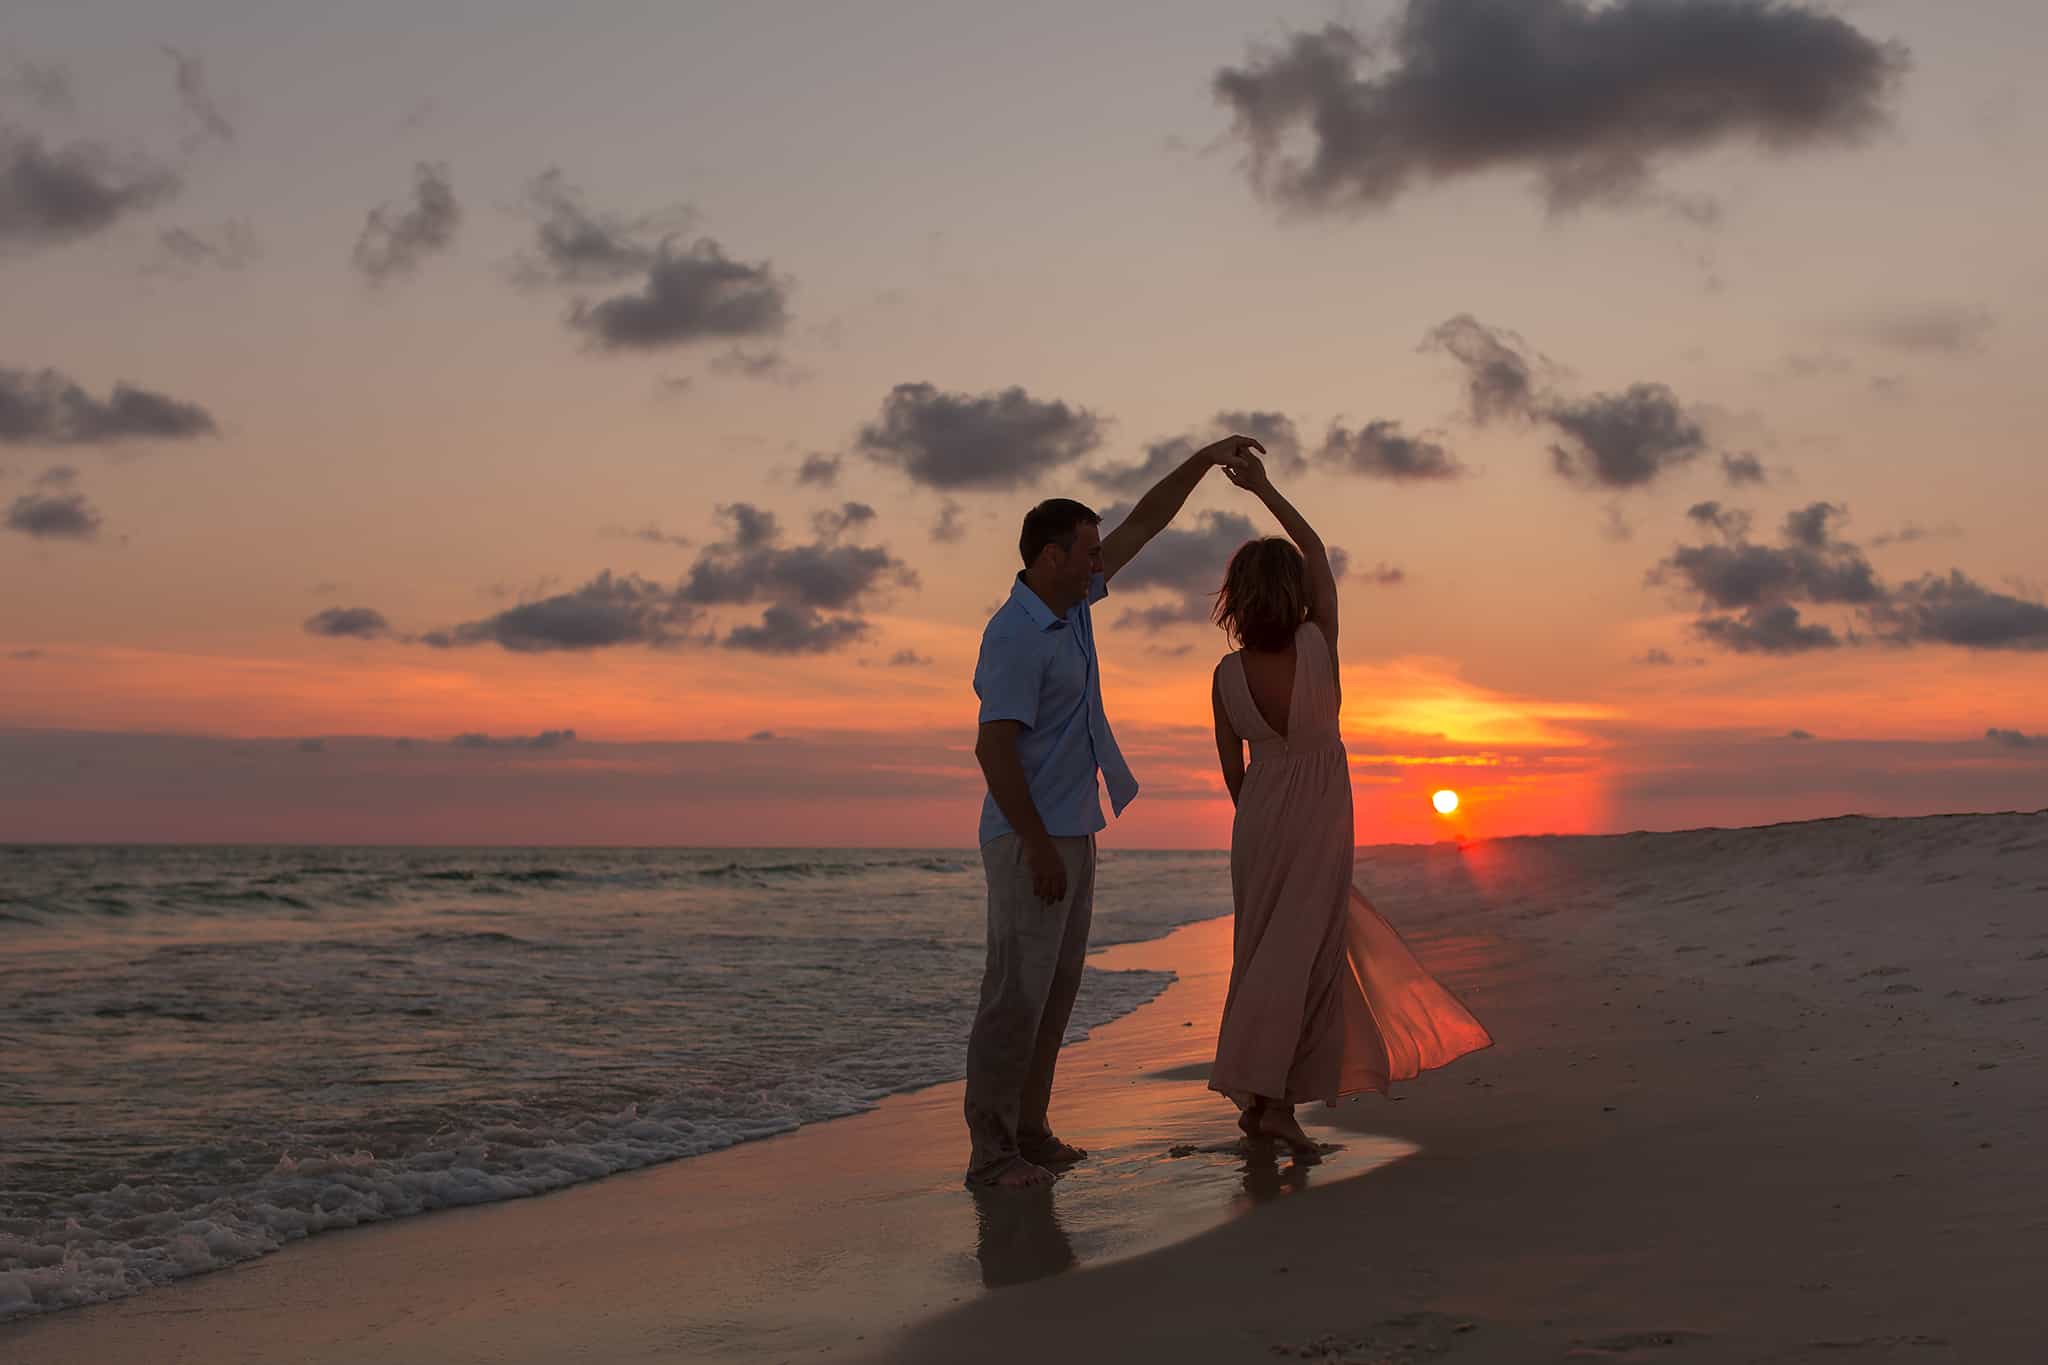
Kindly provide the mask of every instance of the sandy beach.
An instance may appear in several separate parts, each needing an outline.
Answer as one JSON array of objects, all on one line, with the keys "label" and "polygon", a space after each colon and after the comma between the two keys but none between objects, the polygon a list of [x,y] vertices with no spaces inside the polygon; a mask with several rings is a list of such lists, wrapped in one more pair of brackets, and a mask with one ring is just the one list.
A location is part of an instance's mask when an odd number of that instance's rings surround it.
[{"label": "sandy beach", "polygon": [[1365,850],[1359,879],[1424,960],[1486,1020],[1498,1046],[1395,1091],[1302,1116],[1336,1150],[1313,1168],[1236,1151],[1228,1108],[1202,1085],[1229,956],[1227,920],[1098,954],[1101,966],[1171,968],[1180,978],[1162,997],[1068,1050],[1054,1112],[1064,1135],[1096,1151],[1048,1195],[978,1200],[962,1190],[958,1084],[897,1097],[871,1113],[546,1196],[319,1237],[241,1268],[0,1330],[7,1362],[908,1361],[1501,1361],[1592,1360],[2004,1362],[2038,1359],[2048,1200],[2038,1176],[2048,1092],[2040,1057],[2048,1008],[2048,813],[1881,821],[1856,818],[1756,829]]}]

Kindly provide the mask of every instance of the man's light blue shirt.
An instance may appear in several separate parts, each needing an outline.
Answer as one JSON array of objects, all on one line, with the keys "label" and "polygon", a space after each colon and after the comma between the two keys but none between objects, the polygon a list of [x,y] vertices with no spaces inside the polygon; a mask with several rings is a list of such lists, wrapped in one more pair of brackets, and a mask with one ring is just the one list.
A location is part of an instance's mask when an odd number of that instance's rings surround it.
[{"label": "man's light blue shirt", "polygon": [[[1118,815],[1136,795],[1139,786],[1120,752],[1104,713],[1090,606],[1108,594],[1105,576],[1093,575],[1085,599],[1060,618],[1017,576],[1009,597],[986,626],[974,678],[981,723],[1004,720],[1019,722],[1018,751],[1032,800],[1050,836],[1090,835],[1106,826],[1096,791],[1098,768]],[[979,829],[981,845],[1013,830],[991,795],[985,795]]]}]

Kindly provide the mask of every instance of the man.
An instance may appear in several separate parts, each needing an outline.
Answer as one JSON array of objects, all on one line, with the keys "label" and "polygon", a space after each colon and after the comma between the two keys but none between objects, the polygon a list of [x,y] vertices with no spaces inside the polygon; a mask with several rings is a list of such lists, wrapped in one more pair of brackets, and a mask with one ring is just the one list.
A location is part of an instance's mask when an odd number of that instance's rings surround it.
[{"label": "man", "polygon": [[1211,466],[1242,467],[1241,451],[1265,449],[1250,437],[1232,436],[1204,448],[1158,482],[1107,537],[1099,536],[1099,515],[1077,501],[1050,499],[1027,512],[1019,544],[1024,567],[985,630],[973,683],[980,705],[976,755],[989,786],[978,831],[988,887],[987,963],[968,1049],[965,1109],[972,1147],[966,1182],[978,1186],[1040,1186],[1087,1153],[1054,1137],[1046,1117],[1057,1058],[1081,976],[1092,912],[1096,832],[1105,826],[1096,791],[1099,770],[1118,815],[1139,790],[1104,716],[1090,606],[1107,594],[1107,582],[1171,521]]}]

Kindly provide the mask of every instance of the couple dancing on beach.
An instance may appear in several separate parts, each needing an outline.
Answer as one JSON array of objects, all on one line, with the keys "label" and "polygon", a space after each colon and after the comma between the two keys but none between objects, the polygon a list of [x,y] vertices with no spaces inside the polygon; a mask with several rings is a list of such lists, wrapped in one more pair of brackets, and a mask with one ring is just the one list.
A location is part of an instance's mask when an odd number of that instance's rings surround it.
[{"label": "couple dancing on beach", "polygon": [[1486,1031],[1418,962],[1352,883],[1354,841],[1347,759],[1339,734],[1338,594],[1327,552],[1315,530],[1270,482],[1259,441],[1236,434],[1205,447],[1159,481],[1105,537],[1097,513],[1075,500],[1049,499],[1025,514],[1019,546],[1024,566],[984,633],[973,684],[980,703],[976,755],[989,786],[978,830],[988,889],[987,962],[968,1048],[965,1112],[972,1145],[966,1180],[975,1187],[1038,1187],[1088,1154],[1054,1135],[1047,1115],[1057,1059],[1083,972],[1096,878],[1095,833],[1105,825],[1098,798],[1098,772],[1119,815],[1139,790],[1104,714],[1090,607],[1107,595],[1109,581],[1170,523],[1211,467],[1262,502],[1289,536],[1245,543],[1224,570],[1214,618],[1238,645],[1215,669],[1211,702],[1222,775],[1235,805],[1230,864],[1234,908],[1233,965],[1209,1086],[1234,1102],[1248,1138],[1278,1140],[1304,1156],[1316,1150],[1293,1113],[1296,1104],[1379,1090],[1491,1043]]}]

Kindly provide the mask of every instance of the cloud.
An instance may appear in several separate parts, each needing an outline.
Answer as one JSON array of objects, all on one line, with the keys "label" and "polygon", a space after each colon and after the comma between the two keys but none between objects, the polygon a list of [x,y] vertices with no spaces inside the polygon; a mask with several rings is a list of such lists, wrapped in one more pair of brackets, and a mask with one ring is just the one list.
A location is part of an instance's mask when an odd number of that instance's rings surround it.
[{"label": "cloud", "polygon": [[886,662],[888,667],[920,667],[929,666],[933,661],[931,657],[919,653],[913,649],[905,648],[893,653]]},{"label": "cloud", "polygon": [[690,538],[665,532],[657,524],[650,522],[636,529],[631,529],[615,524],[599,528],[598,535],[605,539],[627,539],[646,543],[679,548],[690,546],[693,542]]},{"label": "cloud", "polygon": [[1684,154],[1747,143],[1774,153],[1857,143],[1883,126],[1907,58],[1901,47],[1872,40],[1843,18],[1786,0],[1624,0],[1599,6],[1580,0],[1411,0],[1399,9],[1383,46],[1340,24],[1291,35],[1282,46],[1256,50],[1243,66],[1219,69],[1211,90],[1230,109],[1253,188],[1288,211],[1307,215],[1385,208],[1415,184],[1496,170],[1528,171],[1550,212],[1653,201],[1658,167]]},{"label": "cloud", "polygon": [[535,231],[534,249],[515,262],[514,275],[523,283],[572,285],[617,282],[648,271],[658,260],[662,243],[688,225],[695,215],[685,207],[634,219],[593,210],[586,205],[580,191],[566,181],[559,169],[549,169],[528,184],[527,197]]},{"label": "cloud", "polygon": [[75,467],[67,465],[56,465],[45,469],[34,481],[37,487],[58,488],[68,488],[76,482],[79,473]]},{"label": "cloud", "polygon": [[1442,350],[1457,360],[1466,371],[1468,407],[1473,422],[1482,425],[1501,418],[1530,416],[1536,396],[1535,364],[1523,353],[1527,346],[1518,335],[1482,324],[1469,314],[1459,314],[1439,325],[1426,335],[1421,350]]},{"label": "cloud", "polygon": [[15,499],[8,511],[4,527],[39,539],[65,539],[87,541],[96,539],[102,522],[101,516],[82,493],[28,494]]},{"label": "cloud", "polygon": [[198,126],[203,137],[223,143],[233,143],[236,135],[233,127],[220,111],[208,85],[202,59],[186,54],[167,44],[159,47],[175,63],[175,81],[181,104]]},{"label": "cloud", "polygon": [[1951,523],[1935,527],[1924,527],[1909,521],[1893,531],[1878,534],[1870,538],[1868,543],[1874,547],[1882,547],[1894,544],[1907,544],[1936,539],[1947,539],[1960,537],[1963,533],[1961,528]]},{"label": "cloud", "polygon": [[617,575],[606,569],[590,581],[571,591],[520,604],[486,618],[419,636],[419,642],[439,649],[493,643],[511,652],[528,653],[587,650],[633,644],[669,646],[681,643],[700,615],[697,608],[680,600],[675,591],[633,574]]},{"label": "cloud", "polygon": [[72,241],[100,232],[124,217],[147,209],[173,196],[182,186],[178,175],[141,157],[121,156],[94,142],[75,142],[53,151],[35,136],[0,125],[0,248],[12,242],[37,248]]},{"label": "cloud", "polygon": [[116,384],[105,401],[94,397],[57,370],[28,371],[0,368],[0,444],[68,446],[104,444],[153,439],[185,439],[218,432],[213,418],[202,407],[121,382]]},{"label": "cloud", "polygon": [[1879,642],[1897,646],[1940,644],[1980,650],[2048,650],[2048,605],[1983,587],[1957,569],[1945,576],[1930,573],[1894,588],[1880,579],[1860,547],[1840,537],[1835,528],[1846,514],[1840,505],[1817,501],[1785,515],[1777,547],[1751,542],[1749,514],[1706,501],[1688,509],[1691,520],[1720,532],[1720,544],[1682,545],[1648,573],[1649,583],[1677,582],[1700,597],[1703,614],[1694,627],[1703,638],[1739,652],[1792,653],[1864,641],[1802,617],[1801,604],[1851,607]]},{"label": "cloud", "polygon": [[1116,495],[1140,495],[1208,444],[1232,434],[1250,435],[1267,449],[1266,464],[1273,475],[1286,477],[1302,474],[1309,468],[1295,422],[1279,412],[1221,411],[1195,431],[1150,443],[1138,462],[1085,471],[1085,477],[1096,486]]},{"label": "cloud", "polygon": [[779,335],[788,321],[787,282],[774,275],[768,263],[748,264],[729,259],[716,241],[705,237],[683,251],[664,244],[637,291],[597,301],[576,303],[569,317],[570,326],[589,335],[601,348],[616,350],[655,349],[715,339]]},{"label": "cloud", "polygon": [[1316,458],[1317,467],[1331,471],[1400,482],[1448,481],[1462,477],[1469,472],[1439,443],[1403,434],[1397,421],[1374,420],[1355,432],[1333,423]]},{"label": "cloud", "polygon": [[1663,648],[1651,648],[1633,661],[1639,665],[1655,667],[1695,666],[1704,664],[1705,660],[1696,656],[1680,660]]},{"label": "cloud", "polygon": [[[1538,364],[1526,354],[1526,343],[1513,333],[1482,324],[1463,313],[1434,328],[1424,339],[1423,349],[1448,353],[1465,370],[1469,413],[1476,425],[1510,418],[1549,428],[1558,437],[1549,447],[1554,472],[1590,489],[1624,490],[1647,486],[1668,472],[1688,466],[1711,450],[1702,419],[1687,408],[1666,384],[1639,381],[1619,392],[1570,397],[1537,380]],[[1722,453],[1722,474],[1732,486],[1763,481],[1767,474],[1760,460],[1750,453]]]},{"label": "cloud", "polygon": [[931,539],[941,543],[956,543],[965,537],[966,529],[962,516],[963,506],[950,498],[941,504],[938,517],[930,531]]},{"label": "cloud", "polygon": [[1790,740],[1799,741],[1812,740],[1816,737],[1810,732],[1803,729],[1795,728],[1786,733],[1785,738]]},{"label": "cloud", "polygon": [[928,382],[897,384],[884,400],[878,419],[859,430],[857,450],[872,461],[899,469],[915,483],[937,489],[1008,490],[1028,485],[1094,451],[1102,440],[1103,421],[1090,411],[1056,400],[1035,400],[1020,387],[976,395],[943,392]]},{"label": "cloud", "polygon": [[831,652],[864,638],[870,628],[862,618],[845,616],[827,617],[811,606],[777,604],[766,607],[759,623],[734,626],[723,641],[728,648],[775,654],[806,654]]},{"label": "cloud", "polygon": [[450,742],[453,747],[478,750],[492,749],[548,750],[573,742],[578,738],[575,729],[552,729],[527,737],[514,736],[496,737],[480,732],[467,732],[454,736]]},{"label": "cloud", "polygon": [[841,472],[842,458],[817,452],[806,456],[799,466],[795,478],[796,485],[829,488],[835,485]]},{"label": "cloud", "polygon": [[521,604],[484,619],[421,635],[415,640],[438,649],[492,643],[517,652],[574,651],[635,644],[662,647],[713,643],[718,637],[710,613],[722,607],[762,605],[760,621],[732,627],[721,642],[728,647],[771,653],[822,652],[863,639],[870,627],[857,613],[895,590],[917,587],[918,575],[884,547],[846,543],[845,534],[874,520],[873,508],[848,501],[816,515],[817,541],[787,545],[775,514],[743,502],[721,506],[717,514],[730,525],[726,538],[702,548],[686,574],[674,586],[607,570],[579,588]]},{"label": "cloud", "polygon": [[1671,390],[1660,383],[1636,383],[1620,394],[1599,394],[1583,399],[1556,402],[1542,414],[1565,438],[1550,447],[1555,471],[1578,483],[1611,488],[1627,488],[1645,485],[1669,469],[1685,465],[1707,451],[1707,439],[1699,424],[1687,415]]},{"label": "cloud", "polygon": [[1930,573],[1902,586],[1871,615],[1882,639],[1895,644],[1939,643],[1975,649],[2033,651],[2048,650],[2048,606],[1986,588],[1954,569],[1946,577]]},{"label": "cloud", "polygon": [[23,662],[35,661],[46,656],[44,650],[32,648],[9,651],[7,657],[11,660]]},{"label": "cloud", "polygon": [[212,228],[172,228],[161,231],[157,236],[164,268],[193,270],[210,267],[238,271],[261,257],[261,252],[252,227],[244,221],[231,220]]},{"label": "cloud", "polygon": [[1764,483],[1767,479],[1767,471],[1759,458],[1752,453],[1736,454],[1722,453],[1721,458],[1722,470],[1727,483],[1732,487]]},{"label": "cloud", "polygon": [[76,102],[68,70],[60,65],[38,63],[18,59],[13,65],[13,78],[11,83],[33,103],[47,112],[65,114],[75,112]]},{"label": "cloud", "polygon": [[295,747],[298,752],[313,753],[320,753],[325,751],[325,741],[319,738],[303,738],[298,741]]},{"label": "cloud", "polygon": [[781,738],[774,732],[767,729],[748,734],[747,739],[751,742],[772,742]]},{"label": "cloud", "polygon": [[392,634],[389,623],[379,611],[365,607],[343,608],[326,608],[303,622],[303,629],[310,634],[331,638],[376,639]]},{"label": "cloud", "polygon": [[414,273],[426,257],[451,246],[462,217],[446,165],[422,162],[415,164],[412,202],[402,209],[388,202],[370,211],[352,254],[353,265],[374,285]]},{"label": "cloud", "polygon": [[[1123,611],[1116,622],[1154,632],[1178,624],[1209,621],[1214,593],[1220,588],[1229,558],[1244,542],[1258,538],[1260,532],[1249,518],[1236,512],[1202,511],[1191,526],[1170,526],[1158,533],[1116,577],[1118,593],[1153,590],[1170,594],[1171,602]],[[1129,513],[1127,506],[1104,510],[1104,525],[1118,525]]]},{"label": "cloud", "polygon": [[1953,304],[1932,304],[1884,313],[1851,325],[1848,330],[1865,340],[1897,351],[1938,354],[1964,354],[1981,350],[1995,324],[1993,316],[1985,309]]},{"label": "cloud", "polygon": [[791,386],[803,383],[811,377],[810,372],[794,365],[778,350],[752,352],[736,346],[711,359],[709,364],[712,371]]},{"label": "cloud", "polygon": [[2012,748],[2027,748],[2043,742],[2040,736],[2030,736],[2018,730],[1995,728],[1986,729],[1985,738],[2003,747]]}]

